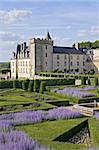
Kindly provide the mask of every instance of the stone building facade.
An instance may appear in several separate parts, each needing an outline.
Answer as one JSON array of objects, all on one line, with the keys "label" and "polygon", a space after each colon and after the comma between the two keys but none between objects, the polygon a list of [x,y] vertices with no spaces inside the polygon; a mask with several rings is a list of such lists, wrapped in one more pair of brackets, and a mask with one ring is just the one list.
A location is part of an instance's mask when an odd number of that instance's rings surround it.
[{"label": "stone building facade", "polygon": [[50,32],[48,32],[45,39],[33,38],[29,40],[29,43],[27,47],[26,42],[17,45],[17,49],[16,52],[13,52],[13,56],[11,60],[11,77],[12,79],[21,78],[27,78],[32,79],[37,73],[42,72],[51,72],[56,70],[60,70],[65,72],[66,73],[83,73],[85,69],[86,71],[88,66],[87,59],[89,56],[89,54],[87,55],[83,52],[75,48],[71,47],[65,47],[55,46],[53,45],[53,41],[49,33]]}]

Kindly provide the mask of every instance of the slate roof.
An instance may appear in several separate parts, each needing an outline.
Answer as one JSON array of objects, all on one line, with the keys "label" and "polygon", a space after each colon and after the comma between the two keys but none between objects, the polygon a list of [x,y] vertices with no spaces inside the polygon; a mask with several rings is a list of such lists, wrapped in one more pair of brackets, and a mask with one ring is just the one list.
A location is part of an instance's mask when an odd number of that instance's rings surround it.
[{"label": "slate roof", "polygon": [[76,49],[77,48],[69,47],[63,47],[57,46],[53,46],[53,53],[60,53],[73,54],[85,54],[85,53],[81,51]]}]

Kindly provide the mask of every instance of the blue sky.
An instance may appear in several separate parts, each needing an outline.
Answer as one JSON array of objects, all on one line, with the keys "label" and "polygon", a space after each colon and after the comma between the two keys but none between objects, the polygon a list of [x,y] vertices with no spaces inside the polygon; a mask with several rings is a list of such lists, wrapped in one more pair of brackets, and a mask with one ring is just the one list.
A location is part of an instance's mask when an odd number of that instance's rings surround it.
[{"label": "blue sky", "polygon": [[72,46],[73,43],[83,41],[92,41],[99,40],[99,1],[97,0],[0,0],[0,62],[5,61],[9,61],[12,56],[12,51],[16,51],[16,44],[22,41],[27,41],[30,39],[28,38],[37,37],[45,37],[47,31],[49,31],[51,35],[54,40],[54,45]]}]

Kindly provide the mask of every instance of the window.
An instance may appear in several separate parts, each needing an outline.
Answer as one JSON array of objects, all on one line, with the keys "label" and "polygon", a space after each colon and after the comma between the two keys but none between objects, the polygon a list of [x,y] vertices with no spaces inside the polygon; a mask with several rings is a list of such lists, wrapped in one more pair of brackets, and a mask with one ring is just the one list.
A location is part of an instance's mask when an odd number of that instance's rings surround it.
[{"label": "window", "polygon": [[29,62],[29,67],[31,64],[29,60]]},{"label": "window", "polygon": [[59,55],[57,55],[57,60],[59,60]]},{"label": "window", "polygon": [[23,62],[23,67],[24,65],[24,60]]},{"label": "window", "polygon": [[77,66],[79,66],[79,62],[77,62]]},{"label": "window", "polygon": [[66,60],[64,63],[64,66],[66,66]]},{"label": "window", "polygon": [[47,44],[45,47],[46,51],[47,49]]},{"label": "window", "polygon": [[27,60],[26,62],[26,67],[27,65]]},{"label": "window", "polygon": [[79,60],[79,55],[77,55],[77,60]]},{"label": "window", "polygon": [[73,65],[72,61],[71,63],[71,67]]},{"label": "window", "polygon": [[26,69],[26,73],[28,73],[27,67]]},{"label": "window", "polygon": [[66,59],[67,58],[65,54],[64,59]]},{"label": "window", "polygon": [[13,74],[14,72],[14,67],[13,69]]},{"label": "window", "polygon": [[59,66],[59,61],[57,61],[57,66]]},{"label": "window", "polygon": [[85,60],[85,55],[83,55],[83,60]]},{"label": "window", "polygon": [[14,62],[12,62],[12,66],[14,66]]},{"label": "window", "polygon": [[45,57],[47,57],[47,53],[45,53]]},{"label": "window", "polygon": [[46,65],[47,67],[47,63],[46,61]]},{"label": "window", "polygon": [[83,62],[83,66],[85,66],[85,62]]},{"label": "window", "polygon": [[73,59],[73,56],[71,56],[71,59]]}]

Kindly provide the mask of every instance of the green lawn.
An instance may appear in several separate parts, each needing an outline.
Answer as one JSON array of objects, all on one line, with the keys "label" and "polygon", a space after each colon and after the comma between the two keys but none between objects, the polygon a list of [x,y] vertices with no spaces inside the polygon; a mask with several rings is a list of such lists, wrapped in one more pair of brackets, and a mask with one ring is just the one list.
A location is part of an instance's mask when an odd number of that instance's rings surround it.
[{"label": "green lawn", "polygon": [[[55,150],[81,150],[81,148],[86,148],[85,146],[81,145],[67,143],[55,141],[52,141],[60,135],[72,128],[86,119],[87,118],[79,118],[77,119],[60,120],[54,121],[47,121],[40,123],[37,124],[20,126],[16,127],[16,129],[21,130],[25,132],[31,137],[36,140],[38,140],[41,144],[54,149]],[[38,109],[44,109],[56,107],[53,105],[51,105],[45,102],[52,101],[56,101],[69,100],[73,102],[77,101],[77,99],[64,96],[60,94],[53,94],[49,92],[45,92],[44,94],[39,94],[31,92],[24,91],[20,89],[0,89],[0,107],[2,106],[6,106],[6,107],[14,105],[15,109],[11,108],[11,110],[4,111],[0,111],[0,113],[7,113],[12,112],[23,111],[29,109],[37,110]],[[95,118],[89,118],[89,125],[92,142],[93,142],[93,146],[99,146],[99,120],[93,119]],[[27,106],[23,107],[23,104],[27,104],[29,103],[33,103],[40,104],[40,106],[38,107],[34,106],[29,107]],[[52,100],[48,100],[45,98],[48,98]],[[91,92],[95,92],[97,91],[93,91]]]},{"label": "green lawn", "polygon": [[82,145],[81,145],[66,143],[63,142],[53,141],[54,139],[63,133],[67,131],[75,126],[85,120],[85,118],[77,118],[79,119],[74,119],[62,120],[52,121],[48,121],[32,125],[26,125],[18,127],[16,128],[23,131],[27,133],[29,136],[38,141],[42,144],[55,150],[78,150],[83,147],[86,147]]}]

